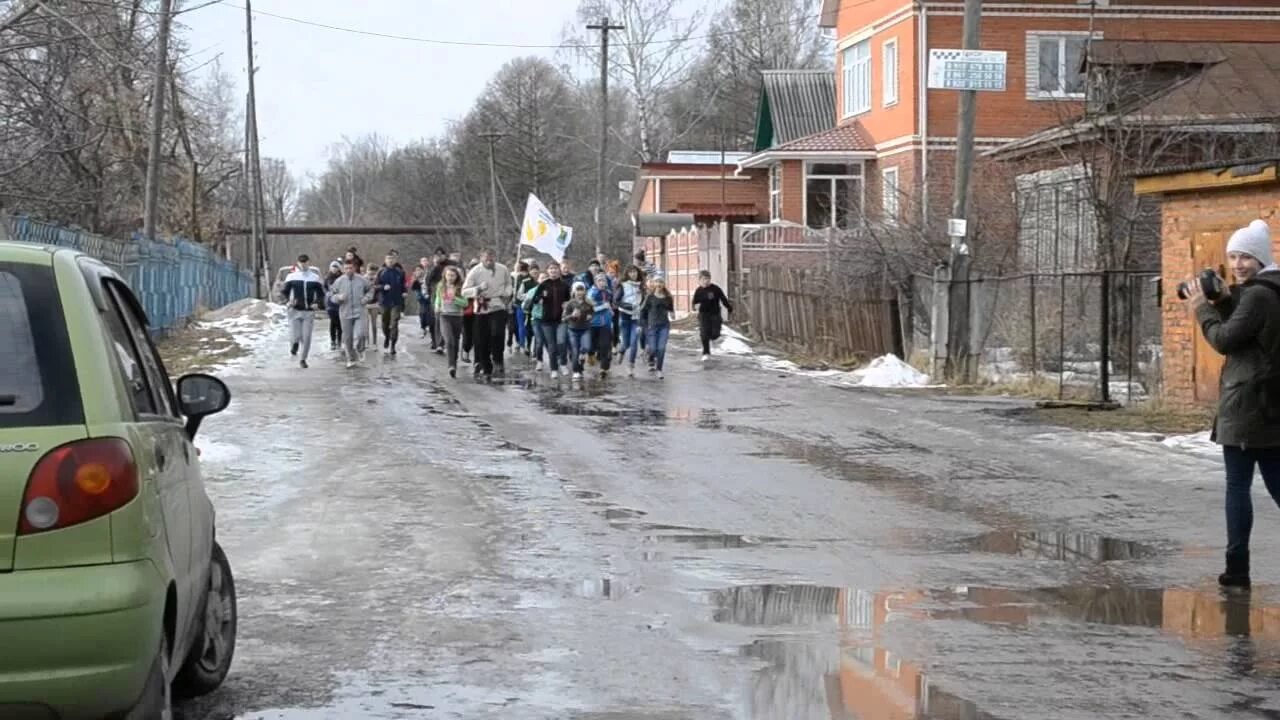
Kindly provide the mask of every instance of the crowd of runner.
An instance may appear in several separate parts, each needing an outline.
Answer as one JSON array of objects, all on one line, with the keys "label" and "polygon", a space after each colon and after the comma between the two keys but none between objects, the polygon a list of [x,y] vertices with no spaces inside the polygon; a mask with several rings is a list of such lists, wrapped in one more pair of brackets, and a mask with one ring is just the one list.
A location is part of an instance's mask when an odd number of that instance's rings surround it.
[{"label": "crowd of runner", "polygon": [[[331,262],[325,277],[311,267],[308,255],[301,255],[294,266],[283,269],[275,291],[289,311],[291,353],[306,368],[317,309],[328,311],[331,350],[340,350],[348,368],[365,361],[367,350],[378,346],[380,327],[383,353],[397,355],[400,321],[410,295],[416,298],[422,338],[430,340],[430,350],[446,357],[450,376],[457,377],[459,364],[470,364],[476,378],[502,377],[507,354],[522,354],[533,359],[536,372],[549,371],[551,377],[582,378],[588,366],[596,366],[601,377],[607,376],[616,361],[625,365],[628,376],[635,376],[637,359],[642,357],[649,372],[661,380],[676,302],[661,272],[639,251],[624,271],[620,262],[600,255],[576,275],[569,259],[545,264],[517,261],[514,272],[497,260],[494,250],[487,250],[464,267],[459,254],[437,249],[433,258],[423,257],[412,271],[405,270],[395,249],[386,254],[381,265],[366,264],[353,246],[342,258]],[[698,319],[703,362],[710,357],[711,341],[721,336],[722,308],[732,313],[732,303],[704,270],[690,304]]]}]

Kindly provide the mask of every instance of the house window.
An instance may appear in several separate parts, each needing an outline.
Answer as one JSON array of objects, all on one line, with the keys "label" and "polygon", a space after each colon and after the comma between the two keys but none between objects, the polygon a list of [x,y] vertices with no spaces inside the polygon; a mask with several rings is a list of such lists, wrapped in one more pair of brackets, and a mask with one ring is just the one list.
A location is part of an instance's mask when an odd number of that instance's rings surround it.
[{"label": "house window", "polygon": [[1088,33],[1029,33],[1027,45],[1028,59],[1028,96],[1038,98],[1084,98],[1086,77],[1082,66],[1089,38]]},{"label": "house window", "polygon": [[895,167],[889,167],[882,170],[882,194],[884,219],[888,223],[895,223],[899,217],[900,207],[899,200],[900,196],[899,185],[899,169]]},{"label": "house window", "polygon": [[778,221],[781,217],[782,179],[781,165],[776,163],[770,167],[769,175],[770,189],[770,222]]},{"label": "house window", "polygon": [[850,116],[869,111],[871,107],[871,71],[870,40],[865,40],[844,50],[842,58],[843,88],[843,115]]},{"label": "house window", "polygon": [[828,228],[849,229],[860,225],[863,215],[863,165],[859,162],[846,164],[842,163],[808,162],[805,167],[805,223],[808,227],[817,229]]},{"label": "house window", "polygon": [[899,73],[898,44],[895,38],[884,43],[882,50],[883,89],[882,96],[882,104],[887,107],[897,103],[899,91]]},{"label": "house window", "polygon": [[1082,165],[1073,165],[1022,175],[1016,179],[1019,252],[1022,267],[1033,272],[1053,273],[1097,270],[1098,215],[1093,200],[1093,189],[1089,173]]}]

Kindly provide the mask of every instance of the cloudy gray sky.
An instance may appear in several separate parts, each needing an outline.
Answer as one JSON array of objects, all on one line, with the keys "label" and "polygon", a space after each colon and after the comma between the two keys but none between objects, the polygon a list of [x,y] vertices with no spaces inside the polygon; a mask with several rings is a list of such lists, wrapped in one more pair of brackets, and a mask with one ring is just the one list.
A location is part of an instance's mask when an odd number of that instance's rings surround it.
[{"label": "cloudy gray sky", "polygon": [[[305,25],[265,14],[273,13],[323,24],[412,37],[511,44],[557,44],[566,23],[573,21],[577,0],[253,0],[258,71],[256,86],[262,155],[284,158],[295,173],[319,172],[324,166],[328,146],[342,137],[378,132],[398,143],[442,133],[448,122],[462,117],[493,74],[509,59],[528,54],[552,55],[555,50],[444,45],[365,36]],[[207,61],[222,52],[221,67],[243,88],[245,81],[244,9],[240,0],[228,0],[181,16],[184,35],[195,55],[187,65]],[[187,0],[186,6],[197,6],[201,0]]]}]

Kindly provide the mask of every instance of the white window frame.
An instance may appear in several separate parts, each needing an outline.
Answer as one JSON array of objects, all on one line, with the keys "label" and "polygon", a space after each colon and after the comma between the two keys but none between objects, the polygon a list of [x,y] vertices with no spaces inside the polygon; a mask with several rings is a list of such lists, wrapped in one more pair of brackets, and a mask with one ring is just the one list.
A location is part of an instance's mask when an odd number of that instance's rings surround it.
[{"label": "white window frame", "polygon": [[774,163],[769,170],[770,222],[776,222],[782,218],[782,191],[783,177],[781,163]]},{"label": "white window frame", "polygon": [[[1058,74],[1060,82],[1064,82],[1068,75],[1067,68],[1067,41],[1077,39],[1085,41],[1087,47],[1091,34],[1087,31],[1027,31],[1026,40],[1026,68],[1027,98],[1035,100],[1085,100],[1087,93],[1085,89],[1079,92],[1066,92],[1064,88],[1050,91],[1040,89],[1040,45],[1042,41],[1053,40],[1058,42]],[[1093,32],[1092,39],[1102,39],[1102,32]]]},{"label": "white window frame", "polygon": [[[838,230],[847,230],[864,224],[866,215],[866,163],[862,160],[813,160],[805,162],[803,167],[802,198],[802,206],[803,210],[802,221],[804,227],[812,229],[808,223],[808,188],[810,179],[816,179],[827,180],[830,184],[831,198],[837,198],[836,187],[836,180],[852,180],[858,182],[859,198],[859,209],[857,221],[854,225],[848,228],[841,228],[836,224],[837,212],[837,205],[833,202],[830,210],[829,227]],[[810,172],[810,167],[817,164],[836,164],[855,165],[859,166],[858,174],[829,174],[823,173],[815,174]]]},{"label": "white window frame", "polygon": [[900,175],[898,167],[887,167],[882,169],[881,176],[882,198],[882,206],[885,222],[889,224],[896,224],[900,218]]},{"label": "white window frame", "polygon": [[843,50],[841,56],[842,70],[842,116],[846,118],[871,111],[872,105],[872,90],[871,86],[872,74],[871,46],[870,38],[851,45]]},{"label": "white window frame", "polygon": [[[897,37],[885,41],[882,45],[882,107],[891,107],[899,102],[900,81],[899,69],[900,57]],[[892,49],[892,62],[890,62],[890,49]]]}]

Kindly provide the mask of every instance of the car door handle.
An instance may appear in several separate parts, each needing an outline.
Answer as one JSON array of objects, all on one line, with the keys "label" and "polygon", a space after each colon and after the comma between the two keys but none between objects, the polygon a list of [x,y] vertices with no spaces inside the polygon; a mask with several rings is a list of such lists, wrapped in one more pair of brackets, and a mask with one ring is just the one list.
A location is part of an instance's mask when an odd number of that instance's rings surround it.
[{"label": "car door handle", "polygon": [[162,449],[157,448],[155,454],[157,467],[161,472],[166,468],[167,462],[167,457],[165,453]]}]

